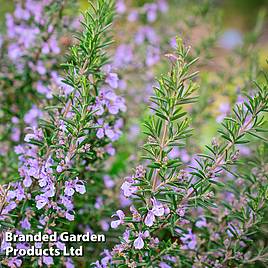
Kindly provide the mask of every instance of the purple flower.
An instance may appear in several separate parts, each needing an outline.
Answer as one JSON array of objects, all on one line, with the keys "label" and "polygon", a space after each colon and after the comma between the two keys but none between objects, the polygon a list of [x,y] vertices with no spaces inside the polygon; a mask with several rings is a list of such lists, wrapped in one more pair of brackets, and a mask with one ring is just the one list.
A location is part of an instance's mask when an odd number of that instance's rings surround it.
[{"label": "purple flower", "polygon": [[53,264],[54,264],[53,258],[50,256],[43,256],[43,263],[44,263],[49,266]]},{"label": "purple flower", "polygon": [[182,162],[187,163],[191,160],[191,158],[185,149],[181,149],[183,150],[180,150],[180,157],[182,161]]},{"label": "purple flower", "polygon": [[136,34],[135,39],[135,43],[139,45],[143,43],[146,39],[150,44],[157,44],[159,40],[159,39],[155,31],[152,27],[146,26],[143,27],[142,26]]},{"label": "purple flower", "polygon": [[[111,88],[107,86],[103,86],[100,90],[100,93],[96,100],[96,104],[95,104],[92,109],[96,111],[96,115],[102,115],[105,111],[104,107],[106,107],[109,113],[113,115],[117,114],[120,111],[125,112],[126,110],[125,100],[121,97],[116,95],[112,88]],[[112,130],[112,128],[109,124],[105,123],[103,119],[99,119],[97,125],[101,127],[97,134],[98,138],[103,138],[104,134],[107,135],[106,132],[110,130]],[[115,135],[113,134],[112,138]]]},{"label": "purple flower", "polygon": [[133,194],[138,190],[138,187],[137,186],[133,186],[134,180],[131,178],[127,177],[125,182],[122,184],[121,188],[123,191],[123,193],[125,197],[129,197]]},{"label": "purple flower", "polygon": [[37,69],[35,70],[41,75],[47,74],[46,73],[47,71],[42,61],[38,61],[36,67],[33,69]]},{"label": "purple flower", "polygon": [[241,45],[243,42],[243,38],[241,32],[235,29],[229,29],[224,32],[219,41],[220,46],[226,49],[230,49],[229,50],[233,49],[239,45]]},{"label": "purple flower", "polygon": [[49,201],[47,197],[43,195],[38,195],[38,197],[37,195],[35,199],[36,203],[36,207],[39,209],[43,208],[46,204],[48,204]]},{"label": "purple flower", "polygon": [[112,130],[114,129],[112,129],[107,126],[106,126],[105,130],[105,134],[109,139],[113,140],[114,136],[115,136],[115,132]]},{"label": "purple flower", "polygon": [[150,3],[152,4],[145,4],[144,7],[145,11],[147,15],[147,20],[150,22],[154,22],[156,20],[157,16],[157,5],[154,3]]},{"label": "purple flower", "polygon": [[148,66],[152,66],[154,65],[159,61],[160,57],[160,52],[159,48],[155,47],[149,46],[147,50],[146,65]]},{"label": "purple flower", "polygon": [[197,220],[196,224],[195,222],[196,227],[200,228],[204,227],[208,227],[207,226],[206,218],[204,217],[202,217],[198,220]]},{"label": "purple flower", "polygon": [[47,98],[50,99],[52,98],[52,93],[50,89],[41,82],[43,81],[38,81],[36,87],[37,91],[42,94],[46,95]]},{"label": "purple flower", "polygon": [[93,206],[97,209],[99,209],[104,205],[103,202],[103,198],[100,196],[99,195],[96,199],[95,205]]},{"label": "purple flower", "polygon": [[177,214],[181,217],[183,217],[185,214],[185,208],[181,207],[179,207],[176,211]]},{"label": "purple flower", "polygon": [[115,184],[115,183],[111,178],[109,175],[104,175],[103,178],[104,183],[106,188],[111,189]]},{"label": "purple flower", "polygon": [[164,214],[167,215],[170,213],[170,209],[167,204],[164,204]]},{"label": "purple flower", "polygon": [[32,183],[32,178],[31,180],[30,176],[25,176],[25,179],[23,180],[23,184],[26,188],[30,187]]},{"label": "purple flower", "polygon": [[158,9],[161,11],[159,12],[166,13],[168,10],[168,5],[166,0],[159,0],[157,1]]},{"label": "purple flower", "polygon": [[155,220],[155,216],[153,212],[150,210],[149,210],[145,218],[145,222],[144,220],[145,225],[148,225],[146,226],[151,227],[153,224]]},{"label": "purple flower", "polygon": [[128,21],[131,22],[137,21],[138,17],[139,19],[139,15],[138,11],[134,10],[133,10],[129,13],[128,17]]},{"label": "purple flower", "polygon": [[197,240],[196,235],[192,233],[192,230],[188,228],[188,233],[184,234],[183,235],[181,238],[182,243],[183,241],[183,246],[180,247],[183,249],[187,249],[194,250],[196,248],[197,244]]},{"label": "purple flower", "polygon": [[28,218],[25,218],[25,219],[21,221],[21,226],[23,229],[30,230],[31,226],[30,222],[29,222]]},{"label": "purple flower", "polygon": [[107,266],[107,268],[110,266],[108,265],[112,259],[112,255],[111,254],[108,250],[104,250],[104,252],[100,255],[102,255],[102,259],[101,260],[102,267],[106,268]]},{"label": "purple flower", "polygon": [[144,242],[142,238],[142,233],[140,232],[138,236],[134,241],[133,245],[135,249],[139,249],[138,250],[143,248],[144,246]]},{"label": "purple flower", "polygon": [[112,72],[111,71],[111,66],[109,65],[104,65],[106,66],[102,67],[102,71],[106,74],[106,77],[105,81],[109,86],[113,88],[117,88],[118,87],[118,83],[119,79],[117,74]]},{"label": "purple flower", "polygon": [[64,194],[68,195],[69,196],[73,196],[74,192],[75,192],[73,186],[74,188],[73,182],[69,181],[66,181],[65,184]]},{"label": "purple flower", "polygon": [[82,181],[78,180],[77,180],[75,184],[75,191],[81,194],[83,194],[87,191],[86,190],[85,186]]},{"label": "purple flower", "polygon": [[17,44],[11,44],[10,46],[9,44],[8,50],[8,54],[9,58],[15,61],[18,58],[22,56],[22,52]]},{"label": "purple flower", "polygon": [[36,129],[38,128],[34,127],[32,128],[33,132],[32,134],[27,134],[24,139],[26,142],[30,142],[31,139],[35,140],[40,141],[43,139],[43,133],[41,129]]},{"label": "purple flower", "polygon": [[28,20],[30,17],[30,13],[27,9],[23,9],[20,4],[17,4],[15,9],[14,14],[17,19]]},{"label": "purple flower", "polygon": [[225,117],[229,114],[231,110],[230,105],[229,103],[221,103],[219,108],[220,114],[217,118],[216,120],[218,123],[222,122]]},{"label": "purple flower", "polygon": [[126,243],[130,242],[129,238],[130,236],[130,230],[128,229],[127,228],[123,234],[123,239],[124,239]]},{"label": "purple flower", "polygon": [[70,221],[73,221],[74,219],[74,211],[66,211],[65,214],[65,218]]},{"label": "purple flower", "polygon": [[24,117],[24,121],[27,125],[36,126],[37,126],[37,120],[43,116],[43,115],[42,111],[35,106],[34,104],[31,109],[26,113]]},{"label": "purple flower", "polygon": [[68,197],[64,196],[60,196],[60,203],[64,205],[66,208],[66,209],[71,210],[73,209],[73,204],[72,202]]},{"label": "purple flower", "polygon": [[251,152],[251,150],[248,146],[242,145],[237,145],[237,147],[241,155],[246,156],[250,156]]},{"label": "purple flower", "polygon": [[63,250],[64,250],[65,244],[63,242],[59,241],[57,241],[56,244],[55,244],[58,249]]},{"label": "purple flower", "polygon": [[121,68],[126,65],[130,63],[131,62],[133,58],[133,54],[131,46],[126,44],[121,44],[121,45],[117,47],[114,58],[114,65],[115,67],[119,67]]},{"label": "purple flower", "polygon": [[126,207],[131,205],[132,203],[131,199],[128,198],[124,196],[123,192],[121,192],[119,196],[119,199],[121,207]]},{"label": "purple flower", "polygon": [[19,267],[21,267],[22,263],[22,261],[16,257],[14,257],[8,260],[8,266],[12,268]]},{"label": "purple flower", "polygon": [[141,216],[140,214],[134,206],[135,205],[131,205],[130,208],[131,214],[132,212],[132,217],[133,221],[139,222],[140,220],[141,222]]},{"label": "purple flower", "polygon": [[105,152],[106,152],[110,155],[112,156],[115,155],[115,151],[116,153],[114,146],[113,148],[112,144],[107,144],[104,148]]},{"label": "purple flower", "polygon": [[12,131],[11,137],[12,141],[18,142],[20,140],[20,136],[21,132],[19,128],[15,127],[14,128],[13,126]]},{"label": "purple flower", "polygon": [[118,228],[119,225],[124,223],[125,214],[124,213],[122,210],[117,210],[116,214],[111,217],[117,216],[120,219],[111,222],[111,227],[114,229]]},{"label": "purple flower", "polygon": [[152,206],[152,211],[154,215],[159,217],[164,215],[165,210],[163,205],[158,201],[156,199],[152,199],[153,207]]},{"label": "purple flower", "polygon": [[99,128],[96,134],[96,136],[100,139],[102,139],[104,136],[104,129],[103,128]]},{"label": "purple flower", "polygon": [[[26,243],[16,243],[16,248],[19,249],[28,249],[29,247],[30,246]],[[22,232],[18,231],[16,232],[20,234]]]},{"label": "purple flower", "polygon": [[3,42],[3,38],[1,34],[0,36],[0,49],[1,49]]},{"label": "purple flower", "polygon": [[116,3],[116,10],[118,14],[122,14],[125,13],[126,9],[126,6],[124,0],[117,0]]},{"label": "purple flower", "polygon": [[164,262],[160,262],[159,265],[160,268],[171,268],[171,266]]},{"label": "purple flower", "polygon": [[100,223],[100,225],[103,231],[107,232],[110,228],[110,227],[109,223],[105,220],[101,220]]},{"label": "purple flower", "polygon": [[150,227],[152,226],[155,220],[155,216],[159,216],[157,217],[163,216],[165,212],[165,208],[164,207],[160,202],[155,199],[152,199],[153,206],[151,210],[149,210],[145,218],[145,222],[144,220],[145,225],[149,226]]},{"label": "purple flower", "polygon": [[5,214],[7,214],[18,206],[17,205],[14,201],[13,201],[9,202],[9,203],[2,211],[3,216]]},{"label": "purple flower", "polygon": [[103,267],[100,262],[99,260],[94,263],[92,263],[96,265],[94,266],[97,268],[103,268]]},{"label": "purple flower", "polygon": [[65,263],[66,268],[75,268],[75,267],[71,258],[67,258],[67,261]]},{"label": "purple flower", "polygon": [[117,74],[115,73],[111,73],[107,74],[107,76],[105,80],[106,83],[113,88],[117,88],[118,87],[118,83],[119,79]]},{"label": "purple flower", "polygon": [[129,131],[128,136],[129,140],[134,141],[138,136],[140,132],[140,128],[139,125],[136,124],[132,124],[129,129]]},{"label": "purple flower", "polygon": [[168,157],[172,159],[178,158],[180,154],[180,152],[178,148],[177,147],[173,147],[175,148],[171,148],[173,149],[169,152]]}]

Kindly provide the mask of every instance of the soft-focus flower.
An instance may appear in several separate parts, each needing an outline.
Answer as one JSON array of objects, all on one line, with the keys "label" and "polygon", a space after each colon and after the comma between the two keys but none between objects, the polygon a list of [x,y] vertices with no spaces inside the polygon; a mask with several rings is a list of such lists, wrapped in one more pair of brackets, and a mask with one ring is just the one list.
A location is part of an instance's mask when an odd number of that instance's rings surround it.
[{"label": "soft-focus flower", "polygon": [[183,243],[184,244],[180,247],[183,249],[187,249],[194,250],[196,248],[197,244],[197,240],[196,235],[192,233],[192,230],[188,228],[188,233],[182,235],[182,237],[180,238]]},{"label": "soft-focus flower", "polygon": [[208,227],[207,226],[206,218],[204,217],[202,217],[198,220],[197,220],[196,224],[195,222],[196,227],[200,228],[204,227]]},{"label": "soft-focus flower", "polygon": [[109,175],[104,175],[103,178],[104,183],[106,188],[110,189],[111,188],[115,185],[115,183],[111,178]]},{"label": "soft-focus flower", "polygon": [[148,66],[152,66],[154,65],[159,61],[160,57],[160,52],[159,48],[155,47],[149,46],[147,50],[146,65]]},{"label": "soft-focus flower", "polygon": [[14,257],[8,260],[8,266],[12,268],[21,267],[22,263],[22,260],[16,257]]},{"label": "soft-focus flower", "polygon": [[29,218],[25,218],[25,219],[21,221],[21,226],[23,229],[30,230],[31,229],[31,225],[28,219]]},{"label": "soft-focus flower", "polygon": [[116,10],[118,14],[122,14],[125,13],[126,9],[126,6],[124,0],[117,0],[116,3]]},{"label": "soft-focus flower", "polygon": [[220,115],[218,116],[216,120],[218,121],[216,122],[222,122],[225,117],[227,116],[230,111],[231,110],[230,105],[229,103],[221,103],[219,109]]},{"label": "soft-focus flower", "polygon": [[229,29],[224,32],[219,41],[220,46],[226,49],[232,49],[242,44],[243,42],[241,33],[238,30],[234,29]]}]

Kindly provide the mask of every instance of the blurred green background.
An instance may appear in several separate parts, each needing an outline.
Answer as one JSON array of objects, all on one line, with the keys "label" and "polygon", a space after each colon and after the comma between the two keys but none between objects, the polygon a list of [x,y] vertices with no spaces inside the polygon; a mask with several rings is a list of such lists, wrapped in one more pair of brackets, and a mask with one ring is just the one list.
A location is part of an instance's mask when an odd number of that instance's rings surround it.
[{"label": "blurred green background", "polygon": [[[268,14],[268,0],[208,0],[212,3],[217,5],[221,7],[223,16],[224,25],[226,29],[233,28],[231,29],[236,29],[242,32],[246,32],[254,26],[256,22],[258,12],[262,9],[265,9]],[[5,13],[12,11],[16,2],[15,0],[0,0],[0,32],[3,32],[5,27]],[[261,54],[263,54],[262,64],[265,69],[265,54],[268,55],[268,49],[266,45],[268,42],[268,28],[265,27],[266,30],[261,40],[262,44]],[[146,2],[153,2],[149,0],[124,0],[132,5],[140,6]],[[77,0],[81,10],[87,9],[88,5],[88,0]],[[186,0],[167,0],[171,6],[178,4]],[[268,24],[266,18],[266,27]],[[195,1],[198,3],[198,0]]]},{"label": "blurred green background", "polygon": [[[258,11],[262,8],[268,9],[268,0],[222,0],[220,1],[214,0],[210,1],[222,6],[223,10],[224,19],[226,27],[235,27],[241,30],[247,30],[250,26],[254,25]],[[3,30],[4,20],[4,16],[6,12],[12,11],[13,8],[16,1],[12,0],[0,0],[0,17],[1,15],[0,26]],[[88,0],[78,0],[80,6],[82,10],[88,7]],[[149,0],[126,0],[126,2],[132,2],[137,5],[141,4],[145,2],[152,2]],[[178,3],[182,0],[168,0],[168,2]]]}]

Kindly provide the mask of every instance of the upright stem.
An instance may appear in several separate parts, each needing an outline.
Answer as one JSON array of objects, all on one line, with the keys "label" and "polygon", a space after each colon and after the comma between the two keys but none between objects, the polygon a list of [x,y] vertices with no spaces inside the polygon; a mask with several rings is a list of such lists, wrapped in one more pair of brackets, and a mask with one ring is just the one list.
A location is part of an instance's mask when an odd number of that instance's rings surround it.
[{"label": "upright stem", "polygon": [[[157,158],[157,162],[161,161],[162,159],[162,154],[164,147],[166,139],[167,133],[168,123],[169,122],[165,121],[164,126],[163,133],[160,144],[160,149],[159,154]],[[156,189],[157,183],[157,179],[159,172],[160,169],[155,169],[153,174],[152,183],[152,187],[153,193]]]}]

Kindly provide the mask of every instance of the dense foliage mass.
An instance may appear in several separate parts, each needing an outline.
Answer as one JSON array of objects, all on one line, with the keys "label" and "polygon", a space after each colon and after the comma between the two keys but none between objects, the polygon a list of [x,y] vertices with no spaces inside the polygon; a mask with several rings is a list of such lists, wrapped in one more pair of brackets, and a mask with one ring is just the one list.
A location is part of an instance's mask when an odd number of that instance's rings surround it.
[{"label": "dense foliage mass", "polygon": [[[87,2],[87,9],[80,18],[76,1],[25,0],[16,2],[13,13],[6,14],[6,28],[0,36],[0,121],[0,229],[1,235],[0,264],[5,267],[125,267],[266,267],[268,258],[267,217],[268,192],[267,145],[268,77],[260,71],[257,46],[265,18],[264,11],[259,13],[255,28],[242,39],[228,40],[223,36],[220,9],[213,1],[171,1],[162,0],[137,2],[101,0]],[[42,242],[4,241],[6,231],[21,235],[38,233],[49,234],[67,232],[77,234],[106,234],[106,243],[81,243],[62,240]],[[19,251],[32,248],[57,250],[60,254],[23,256],[18,253],[13,256],[6,256],[7,249],[12,246]],[[84,256],[62,256],[65,248],[77,247],[81,244],[84,250]],[[216,57],[225,52],[224,59]]]}]

